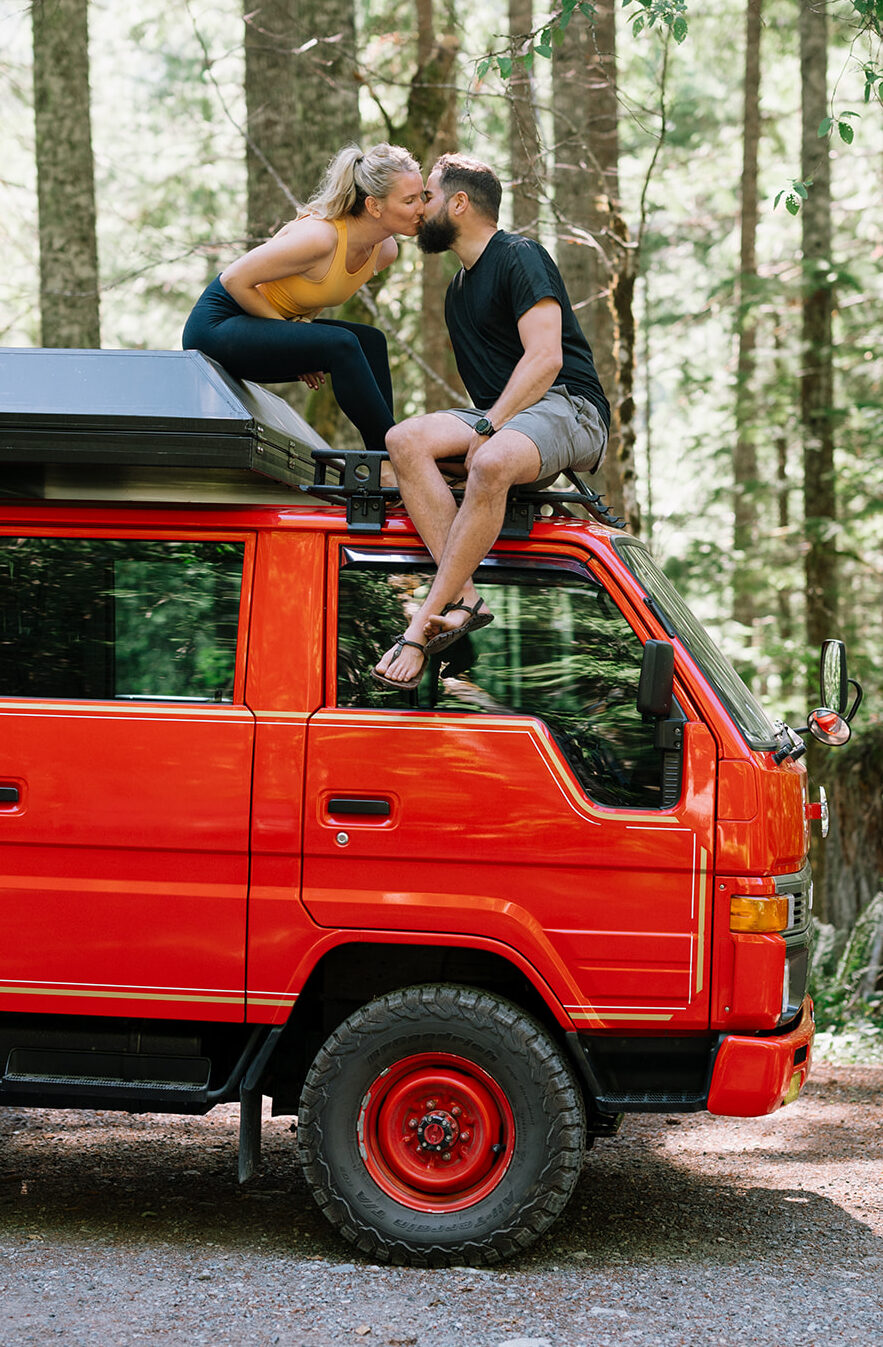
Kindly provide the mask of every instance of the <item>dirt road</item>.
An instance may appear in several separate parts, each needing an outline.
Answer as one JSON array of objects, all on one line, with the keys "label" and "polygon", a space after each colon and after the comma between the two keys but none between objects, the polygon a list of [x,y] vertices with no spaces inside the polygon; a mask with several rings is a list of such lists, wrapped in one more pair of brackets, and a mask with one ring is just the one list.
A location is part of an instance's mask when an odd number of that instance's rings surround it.
[{"label": "dirt road", "polygon": [[106,1113],[0,1111],[0,1343],[76,1347],[269,1347],[316,1347],[359,1343],[372,1347],[635,1347],[705,1344],[797,1347],[883,1344],[883,1068],[822,1066],[800,1101],[766,1120],[722,1120],[703,1115],[627,1118],[619,1137],[598,1142],[566,1216],[530,1254],[495,1271],[384,1269],[359,1260],[327,1227],[303,1189],[286,1120],[266,1123],[263,1173],[243,1190],[235,1182],[238,1111],[231,1107],[194,1120]]}]

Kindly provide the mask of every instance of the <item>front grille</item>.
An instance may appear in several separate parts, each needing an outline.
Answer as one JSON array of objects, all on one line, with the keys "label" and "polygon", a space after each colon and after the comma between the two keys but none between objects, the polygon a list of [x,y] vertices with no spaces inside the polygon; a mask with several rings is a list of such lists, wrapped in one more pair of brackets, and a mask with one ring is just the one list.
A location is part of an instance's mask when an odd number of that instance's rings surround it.
[{"label": "front grille", "polygon": [[788,924],[785,934],[802,930],[808,926],[812,909],[812,880],[811,869],[808,862],[801,871],[793,874],[776,876],[774,880],[777,894],[787,896],[789,905]]}]

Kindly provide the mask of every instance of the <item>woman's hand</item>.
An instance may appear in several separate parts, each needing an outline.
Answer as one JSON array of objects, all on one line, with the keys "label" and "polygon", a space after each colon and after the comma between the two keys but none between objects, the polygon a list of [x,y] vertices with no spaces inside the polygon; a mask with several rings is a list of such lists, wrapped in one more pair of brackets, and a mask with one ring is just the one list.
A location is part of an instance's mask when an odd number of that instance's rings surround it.
[{"label": "woman's hand", "polygon": [[316,390],[325,383],[325,373],[321,372],[308,373],[297,375],[295,381],[303,382],[312,390]]}]

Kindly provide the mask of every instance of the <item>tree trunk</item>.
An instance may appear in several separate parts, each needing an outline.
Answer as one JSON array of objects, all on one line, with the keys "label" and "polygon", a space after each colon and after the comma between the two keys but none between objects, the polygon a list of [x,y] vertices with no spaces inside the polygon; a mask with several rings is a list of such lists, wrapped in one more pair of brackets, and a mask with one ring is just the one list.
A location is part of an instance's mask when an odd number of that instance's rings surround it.
[{"label": "tree trunk", "polygon": [[[458,47],[454,33],[446,33],[437,41],[432,0],[417,0],[418,43],[417,66],[409,102],[408,129],[403,129],[403,138],[413,133],[417,141],[404,140],[422,162],[425,178],[438,156],[457,149],[457,90],[452,75]],[[448,255],[424,255],[421,259],[421,328],[422,358],[425,365],[423,383],[424,410],[428,412],[451,406],[452,401],[448,387],[461,388],[443,316],[445,290],[452,271],[452,264]],[[461,392],[460,401],[467,402],[465,392]]]},{"label": "tree trunk", "polygon": [[[802,107],[802,180],[813,182],[802,208],[803,298],[801,393],[801,419],[803,432],[806,622],[809,647],[816,650],[822,640],[837,633],[837,567],[833,533],[836,517],[833,427],[832,321],[833,295],[831,282],[832,248],[829,153],[826,141],[818,139],[817,129],[827,113],[827,11],[822,4],[804,3],[799,6]],[[806,761],[813,779],[826,771],[825,750],[811,740]],[[827,899],[829,888],[824,875],[824,851],[820,853],[816,879],[822,898],[821,920],[828,920]]]},{"label": "tree trunk", "polygon": [[756,417],[753,382],[755,369],[756,323],[754,310],[757,278],[756,239],[758,216],[758,149],[760,134],[760,47],[762,0],[748,0],[746,19],[743,134],[743,163],[741,185],[741,223],[740,276],[738,294],[738,336],[739,340],[736,393],[736,440],[733,465],[734,493],[734,540],[733,613],[735,620],[750,631],[754,625],[759,582],[757,551],[758,535],[758,505],[757,500],[758,466],[755,432]]},{"label": "tree trunk", "polygon": [[263,0],[255,5],[245,0],[245,84],[247,115],[247,146],[248,236],[252,245],[263,240],[296,214],[297,206],[312,194],[336,150],[359,137],[358,85],[355,69],[356,38],[354,0]]},{"label": "tree trunk", "polygon": [[826,750],[829,755],[824,764],[824,779],[829,798],[831,821],[829,837],[813,852],[813,864],[818,892],[818,854],[824,852],[826,859],[825,872],[824,919],[840,929],[849,929],[883,886],[883,724],[865,727],[847,747],[836,751]]},{"label": "tree trunk", "polygon": [[623,424],[632,420],[634,412],[632,388],[634,323],[631,308],[635,277],[635,260],[628,252],[628,239],[619,204],[615,13],[612,0],[600,0],[593,23],[572,22],[553,57],[553,101],[555,152],[554,180],[559,266],[580,323],[591,345],[600,379],[613,408],[609,456],[596,484],[606,492],[615,511],[626,516],[634,532],[640,527],[635,496],[634,437],[631,430],[623,437]]},{"label": "tree trunk", "polygon": [[[512,188],[512,224],[515,231],[538,239],[541,192],[542,152],[534,103],[531,73],[520,63],[515,63],[507,87],[509,110],[509,141]],[[519,52],[533,28],[533,0],[509,0],[509,39],[514,54]]]},{"label": "tree trunk", "polygon": [[33,0],[32,9],[34,98],[40,256],[40,282],[42,345],[50,347],[100,347],[99,290],[94,179],[90,110],[87,0]]}]

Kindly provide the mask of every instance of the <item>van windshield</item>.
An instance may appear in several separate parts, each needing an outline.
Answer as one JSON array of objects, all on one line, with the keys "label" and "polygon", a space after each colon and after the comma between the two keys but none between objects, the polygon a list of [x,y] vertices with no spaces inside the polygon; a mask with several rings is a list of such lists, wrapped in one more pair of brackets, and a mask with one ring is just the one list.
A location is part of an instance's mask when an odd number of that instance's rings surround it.
[{"label": "van windshield", "polygon": [[715,645],[699,621],[687,606],[670,581],[655,563],[644,546],[630,539],[617,539],[615,544],[618,555],[643,587],[658,617],[668,631],[682,642],[709,681],[749,744],[754,748],[763,750],[777,747],[777,732],[775,723],[740,677],[730,662]]}]

